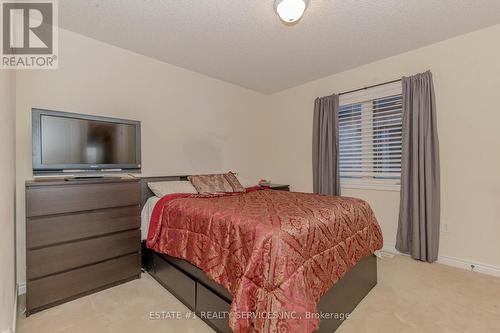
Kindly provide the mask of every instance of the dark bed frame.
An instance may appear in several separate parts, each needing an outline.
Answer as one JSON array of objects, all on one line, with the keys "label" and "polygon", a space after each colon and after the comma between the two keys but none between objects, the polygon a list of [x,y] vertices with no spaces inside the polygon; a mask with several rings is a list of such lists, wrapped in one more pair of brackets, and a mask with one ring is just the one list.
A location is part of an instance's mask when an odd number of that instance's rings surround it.
[{"label": "dark bed frame", "polygon": [[[225,288],[209,279],[202,270],[184,260],[155,252],[147,248],[143,241],[142,252],[142,264],[144,269],[163,286],[218,333],[231,333],[228,323],[227,314],[230,310],[231,296]],[[318,312],[331,316],[331,319],[321,319],[319,329],[315,332],[326,333],[334,332],[342,323],[346,314],[350,314],[361,301],[377,283],[377,264],[376,257],[372,255],[364,258],[358,263],[341,279],[321,297],[318,307]],[[185,180],[187,176],[168,176],[166,177],[156,177],[142,178],[141,182],[142,192],[142,206],[148,198],[154,195],[147,186],[147,182]],[[209,317],[202,315],[207,313],[216,314]]]}]

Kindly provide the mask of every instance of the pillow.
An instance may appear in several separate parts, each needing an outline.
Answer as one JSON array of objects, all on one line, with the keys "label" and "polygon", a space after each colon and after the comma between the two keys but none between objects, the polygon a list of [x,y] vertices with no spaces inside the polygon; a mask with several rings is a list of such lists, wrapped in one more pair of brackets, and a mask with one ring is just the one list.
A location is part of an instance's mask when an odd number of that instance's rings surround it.
[{"label": "pillow", "polygon": [[154,194],[158,197],[162,197],[166,195],[176,193],[180,193],[197,194],[197,191],[189,181],[163,181],[161,182],[152,182],[148,183],[148,186]]},{"label": "pillow", "polygon": [[227,172],[229,173],[224,174],[225,177],[231,186],[233,190],[233,192],[245,192],[245,189],[239,181],[235,174],[231,172]]},{"label": "pillow", "polygon": [[224,193],[245,192],[245,188],[240,184],[238,180],[232,172],[225,174],[198,175],[188,177],[194,187],[195,187],[199,194],[217,194]]}]

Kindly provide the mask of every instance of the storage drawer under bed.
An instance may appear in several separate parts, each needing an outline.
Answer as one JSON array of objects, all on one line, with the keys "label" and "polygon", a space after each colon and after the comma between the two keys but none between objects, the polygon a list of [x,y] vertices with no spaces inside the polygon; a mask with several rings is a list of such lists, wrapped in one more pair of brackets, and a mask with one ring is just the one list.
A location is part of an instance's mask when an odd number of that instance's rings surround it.
[{"label": "storage drawer under bed", "polygon": [[[211,288],[212,281],[198,268],[183,260],[156,253],[148,249],[145,249],[147,260],[154,264],[149,266],[149,273],[174,295],[185,304],[218,333],[231,333],[228,322],[229,318],[230,302],[227,298],[228,292],[224,289],[224,293],[220,292],[223,287]],[[321,324],[316,333],[331,333],[336,330],[360,302],[377,283],[377,258],[372,255],[364,258],[356,265],[323,296],[318,305],[319,313],[332,314],[331,318],[321,320]],[[187,297],[190,301],[186,301]]]},{"label": "storage drawer under bed", "polygon": [[217,328],[221,333],[232,333],[228,323],[229,317],[229,313],[231,305],[203,285],[199,282],[197,282],[196,305],[196,314],[201,318]]},{"label": "storage drawer under bed", "polygon": [[[201,282],[200,274],[205,274],[200,270],[192,266],[189,269],[189,264],[181,259],[170,257],[166,259],[160,254],[148,251],[150,256],[148,259],[152,264],[149,268],[149,273],[160,283],[191,310],[195,311],[198,316],[218,332],[223,333],[231,333],[228,323],[230,307],[230,302],[223,296],[209,286]],[[213,285],[217,285],[205,276],[202,280],[212,282]],[[223,287],[218,285],[219,293]],[[223,294],[229,295],[225,289]],[[183,262],[188,265],[182,265]],[[181,269],[179,265],[183,266]],[[199,270],[199,272],[194,271]]]},{"label": "storage drawer under bed", "polygon": [[154,274],[157,280],[163,285],[189,308],[194,311],[196,303],[196,281],[159,256],[154,254],[153,259]]}]

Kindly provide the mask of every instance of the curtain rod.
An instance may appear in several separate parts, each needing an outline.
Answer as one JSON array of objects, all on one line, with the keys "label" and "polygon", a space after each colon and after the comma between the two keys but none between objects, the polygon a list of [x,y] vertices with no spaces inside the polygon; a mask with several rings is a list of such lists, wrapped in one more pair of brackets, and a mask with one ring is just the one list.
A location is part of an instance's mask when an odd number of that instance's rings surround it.
[{"label": "curtain rod", "polygon": [[368,89],[384,85],[398,82],[402,80],[403,79],[396,79],[398,80],[394,80],[386,82],[373,85],[357,89],[356,89],[349,91],[343,92],[337,95],[343,95],[351,93]]}]

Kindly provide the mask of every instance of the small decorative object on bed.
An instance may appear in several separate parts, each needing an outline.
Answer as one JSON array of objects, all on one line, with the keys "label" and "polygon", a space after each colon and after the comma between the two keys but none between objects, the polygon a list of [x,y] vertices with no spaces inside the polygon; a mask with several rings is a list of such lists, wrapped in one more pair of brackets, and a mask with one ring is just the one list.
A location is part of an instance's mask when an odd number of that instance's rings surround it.
[{"label": "small decorative object on bed", "polygon": [[260,180],[259,180],[258,184],[261,186],[267,186],[271,185],[271,181],[270,180],[262,179]]},{"label": "small decorative object on bed", "polygon": [[220,194],[224,193],[245,192],[245,188],[239,182],[234,173],[230,172],[224,174],[219,174],[199,175],[189,176],[188,179],[196,189],[199,194]]}]

